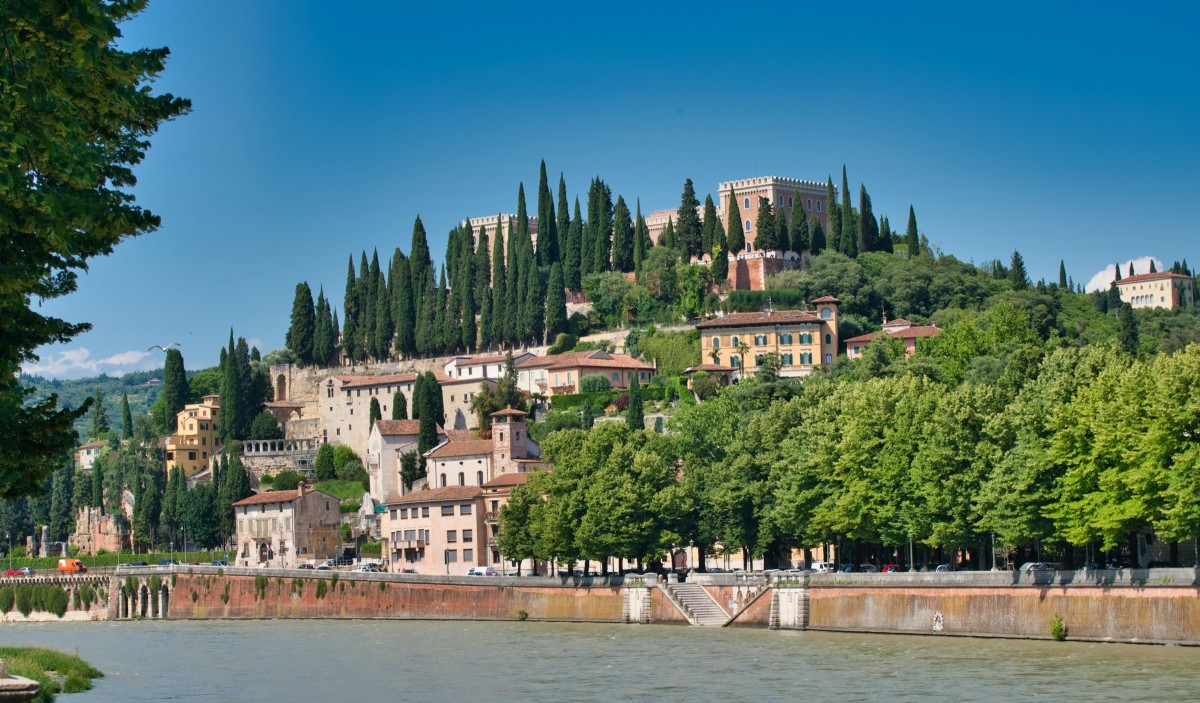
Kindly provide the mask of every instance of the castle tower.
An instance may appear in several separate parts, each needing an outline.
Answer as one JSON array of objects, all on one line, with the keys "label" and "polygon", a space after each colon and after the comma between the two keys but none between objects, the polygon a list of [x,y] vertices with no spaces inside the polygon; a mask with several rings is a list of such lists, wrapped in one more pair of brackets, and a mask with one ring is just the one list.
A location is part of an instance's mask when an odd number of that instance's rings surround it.
[{"label": "castle tower", "polygon": [[491,414],[493,447],[492,468],[493,477],[519,471],[516,460],[529,458],[526,430],[527,413],[510,407]]},{"label": "castle tower", "polygon": [[821,361],[827,370],[837,358],[839,345],[838,309],[840,301],[832,296],[824,296],[811,301],[816,308],[821,324]]}]

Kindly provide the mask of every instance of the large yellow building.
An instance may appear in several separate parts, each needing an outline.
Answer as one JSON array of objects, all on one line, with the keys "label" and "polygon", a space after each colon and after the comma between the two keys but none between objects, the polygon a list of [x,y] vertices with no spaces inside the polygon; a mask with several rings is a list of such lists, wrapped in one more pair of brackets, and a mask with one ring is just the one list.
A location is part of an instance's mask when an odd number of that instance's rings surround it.
[{"label": "large yellow building", "polygon": [[1168,272],[1158,272],[1129,276],[1115,283],[1119,291],[1121,300],[1136,309],[1143,308],[1160,308],[1173,309],[1181,307],[1190,308],[1194,303],[1193,279],[1189,276]]},{"label": "large yellow building", "polygon": [[702,355],[705,361],[736,369],[734,377],[753,372],[769,354],[777,354],[781,363],[780,375],[788,377],[806,376],[818,367],[828,368],[836,359],[838,347],[838,300],[830,295],[811,301],[816,310],[789,310],[742,313],[734,313],[698,324],[701,335]]},{"label": "large yellow building", "polygon": [[186,405],[177,415],[177,424],[176,433],[171,435],[166,442],[166,469],[169,477],[171,471],[178,466],[183,468],[185,476],[189,477],[208,468],[211,457],[219,451],[221,444],[219,432],[219,395],[207,395],[202,398],[202,403]]}]

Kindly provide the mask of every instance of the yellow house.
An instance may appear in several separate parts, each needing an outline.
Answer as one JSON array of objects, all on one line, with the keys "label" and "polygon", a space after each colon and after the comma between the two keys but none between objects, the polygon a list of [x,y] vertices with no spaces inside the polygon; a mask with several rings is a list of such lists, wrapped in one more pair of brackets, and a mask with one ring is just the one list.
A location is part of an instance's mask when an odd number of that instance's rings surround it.
[{"label": "yellow house", "polygon": [[811,301],[816,310],[789,310],[740,313],[733,313],[696,325],[701,334],[702,356],[714,364],[734,368],[734,378],[751,372],[770,354],[777,354],[781,364],[780,375],[787,377],[806,376],[818,367],[827,368],[836,360],[838,345],[838,300],[830,295]]},{"label": "yellow house", "polygon": [[187,478],[208,468],[211,457],[219,451],[221,444],[219,432],[219,395],[207,395],[202,398],[202,403],[186,405],[177,415],[177,424],[176,433],[171,435],[166,441],[166,468],[168,475],[176,467],[182,467]]},{"label": "yellow house", "polygon": [[1163,308],[1170,309],[1192,307],[1194,303],[1193,280],[1190,276],[1168,272],[1157,272],[1129,276],[1116,282],[1122,302],[1129,303],[1134,309],[1147,308]]}]

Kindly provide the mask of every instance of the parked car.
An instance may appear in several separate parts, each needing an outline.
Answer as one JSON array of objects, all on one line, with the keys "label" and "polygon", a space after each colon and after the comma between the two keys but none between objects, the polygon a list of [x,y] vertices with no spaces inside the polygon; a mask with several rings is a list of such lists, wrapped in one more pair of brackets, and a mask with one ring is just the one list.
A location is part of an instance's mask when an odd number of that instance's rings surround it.
[{"label": "parked car", "polygon": [[363,563],[352,569],[352,572],[365,573],[379,573],[380,571],[378,565],[371,563]]},{"label": "parked car", "polygon": [[833,573],[835,570],[835,564],[832,562],[814,562],[810,565],[810,569],[814,572],[819,573]]},{"label": "parked car", "polygon": [[228,562],[224,560],[212,560],[211,563],[212,566],[224,567],[229,566]]},{"label": "parked car", "polygon": [[902,570],[899,564],[893,563],[889,563],[881,566],[879,570],[883,573],[888,573],[899,572]]},{"label": "parked car", "polygon": [[317,570],[333,570],[333,567],[327,564],[321,564],[317,566],[314,568]]},{"label": "parked car", "polygon": [[163,566],[180,565],[180,562],[178,560],[168,559],[159,559],[157,566]]},{"label": "parked car", "polygon": [[944,563],[936,566],[932,571],[939,573],[947,573],[951,571],[955,570],[953,565]]},{"label": "parked car", "polygon": [[468,576],[496,576],[498,575],[493,566],[476,566],[470,568],[467,573]]},{"label": "parked car", "polygon": [[302,563],[297,566],[298,569],[303,569],[312,570],[315,568],[313,564],[309,563]]},{"label": "parked car", "polygon": [[857,569],[859,571],[865,573],[877,573],[879,570],[877,566],[873,564],[860,564]]},{"label": "parked car", "polygon": [[26,566],[24,567],[9,569],[5,572],[5,576],[13,577],[14,576],[30,576],[34,574],[34,570],[30,567]]}]

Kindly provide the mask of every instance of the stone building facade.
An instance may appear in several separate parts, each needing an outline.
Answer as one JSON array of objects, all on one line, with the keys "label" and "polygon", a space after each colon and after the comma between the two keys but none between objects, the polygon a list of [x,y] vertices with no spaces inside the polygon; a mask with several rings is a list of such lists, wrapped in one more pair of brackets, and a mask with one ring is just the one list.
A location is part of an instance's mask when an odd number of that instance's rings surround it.
[{"label": "stone building facade", "polygon": [[1151,308],[1159,308],[1172,309],[1193,307],[1195,302],[1194,279],[1189,276],[1168,272],[1158,272],[1129,276],[1115,282],[1122,301],[1130,304],[1134,309]]},{"label": "stone building facade", "polygon": [[259,493],[234,503],[237,552],[236,565],[281,568],[296,568],[300,563],[333,557],[340,543],[339,527],[341,520],[339,501],[335,497],[309,489],[306,483],[301,482],[296,490]]}]

